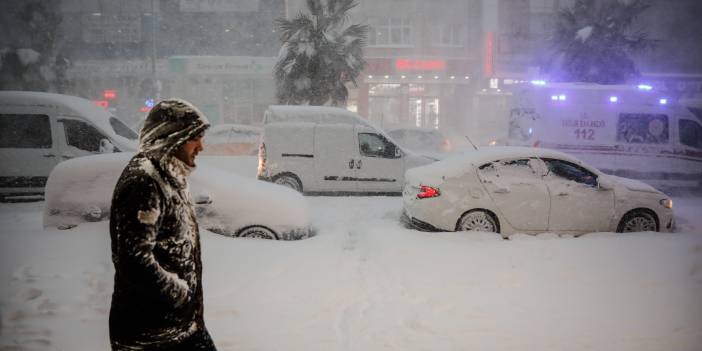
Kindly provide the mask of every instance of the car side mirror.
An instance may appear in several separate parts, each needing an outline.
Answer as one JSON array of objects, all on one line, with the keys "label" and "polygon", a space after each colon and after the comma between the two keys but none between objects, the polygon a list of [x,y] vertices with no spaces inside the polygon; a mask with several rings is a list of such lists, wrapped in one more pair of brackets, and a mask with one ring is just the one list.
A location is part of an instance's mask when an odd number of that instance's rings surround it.
[{"label": "car side mirror", "polygon": [[395,149],[394,156],[396,158],[401,158],[402,156],[402,152],[400,148],[396,147]]},{"label": "car side mirror", "polygon": [[609,180],[607,179],[603,179],[601,176],[598,180],[598,188],[602,190],[610,190],[614,188],[614,187],[613,183]]},{"label": "car side mirror", "polygon": [[107,139],[104,138],[100,140],[99,153],[111,153],[115,152],[115,148],[113,144]]}]

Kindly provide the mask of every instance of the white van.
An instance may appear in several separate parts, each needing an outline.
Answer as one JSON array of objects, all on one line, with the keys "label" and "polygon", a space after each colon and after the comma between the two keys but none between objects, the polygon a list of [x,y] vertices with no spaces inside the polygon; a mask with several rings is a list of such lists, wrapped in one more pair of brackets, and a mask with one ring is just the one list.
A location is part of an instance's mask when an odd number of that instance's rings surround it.
[{"label": "white van", "polygon": [[71,96],[50,93],[15,91],[0,91],[0,197],[6,199],[28,199],[41,198],[46,181],[52,169],[61,161],[77,157],[101,153],[123,151],[136,151],[138,135],[103,108],[96,105],[88,100]]},{"label": "white van", "polygon": [[653,87],[645,85],[636,86],[558,83],[540,83],[514,91],[513,103],[509,118],[509,144],[514,145],[550,148],[572,154],[607,173],[642,180],[659,188],[698,188],[702,183],[702,117],[679,105],[668,96],[658,93]]},{"label": "white van", "polygon": [[270,106],[265,113],[263,132],[259,149],[259,163],[258,178],[287,186],[307,194],[372,194],[401,195],[404,175],[406,169],[434,162],[435,159],[418,155],[400,148],[392,139],[354,113],[344,109],[331,107],[291,106]]}]

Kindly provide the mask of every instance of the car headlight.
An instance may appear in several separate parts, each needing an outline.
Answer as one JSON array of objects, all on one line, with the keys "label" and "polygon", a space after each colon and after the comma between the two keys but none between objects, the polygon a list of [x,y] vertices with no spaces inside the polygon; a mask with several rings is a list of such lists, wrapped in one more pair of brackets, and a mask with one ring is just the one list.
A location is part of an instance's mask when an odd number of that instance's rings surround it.
[{"label": "car headlight", "polygon": [[659,202],[661,205],[669,209],[672,209],[673,205],[673,203],[671,199],[661,199]]}]

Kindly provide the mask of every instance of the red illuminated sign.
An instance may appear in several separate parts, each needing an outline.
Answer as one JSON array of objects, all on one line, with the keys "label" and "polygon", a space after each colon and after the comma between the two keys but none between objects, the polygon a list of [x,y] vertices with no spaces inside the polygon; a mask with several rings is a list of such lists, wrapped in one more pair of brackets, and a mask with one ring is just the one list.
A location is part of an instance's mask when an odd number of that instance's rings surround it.
[{"label": "red illuminated sign", "polygon": [[109,102],[105,100],[97,100],[93,102],[98,106],[105,108],[108,108],[109,106]]},{"label": "red illuminated sign", "polygon": [[146,106],[142,106],[140,109],[140,112],[149,112],[150,110],[150,108]]},{"label": "red illuminated sign", "polygon": [[484,60],[484,73],[485,77],[492,77],[494,68],[494,38],[492,32],[486,32],[484,52],[485,55]]},{"label": "red illuminated sign", "polygon": [[397,71],[444,71],[446,68],[446,61],[438,59],[432,60],[408,59],[397,59],[395,62],[395,67]]},{"label": "red illuminated sign", "polygon": [[117,91],[115,90],[104,90],[103,95],[104,98],[108,100],[112,100],[116,98],[117,96]]}]

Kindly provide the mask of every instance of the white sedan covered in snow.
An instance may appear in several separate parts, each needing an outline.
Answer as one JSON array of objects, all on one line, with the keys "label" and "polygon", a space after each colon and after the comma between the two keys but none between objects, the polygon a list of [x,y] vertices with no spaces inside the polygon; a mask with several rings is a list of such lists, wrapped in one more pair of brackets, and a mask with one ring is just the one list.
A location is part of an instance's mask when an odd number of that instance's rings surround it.
[{"label": "white sedan covered in snow", "polygon": [[[281,186],[236,175],[208,165],[203,162],[198,162],[198,166],[189,179],[190,189],[195,203],[200,226],[213,232],[229,236],[289,240],[301,239],[310,236],[310,217],[307,203],[303,196],[295,191]],[[60,163],[51,173],[46,184],[44,215],[43,222],[45,227],[54,227],[67,230],[84,222],[108,221],[113,190],[121,173],[133,155],[132,153],[117,153],[79,158]]]},{"label": "white sedan covered in snow", "polygon": [[509,147],[493,147],[463,153],[432,164],[407,170],[403,192],[404,217],[415,228],[432,231],[480,231],[501,233],[505,237],[515,232],[531,234],[550,232],[579,234],[591,232],[613,232],[672,231],[673,225],[672,201],[665,194],[642,182],[605,174],[563,153],[548,149]]}]

